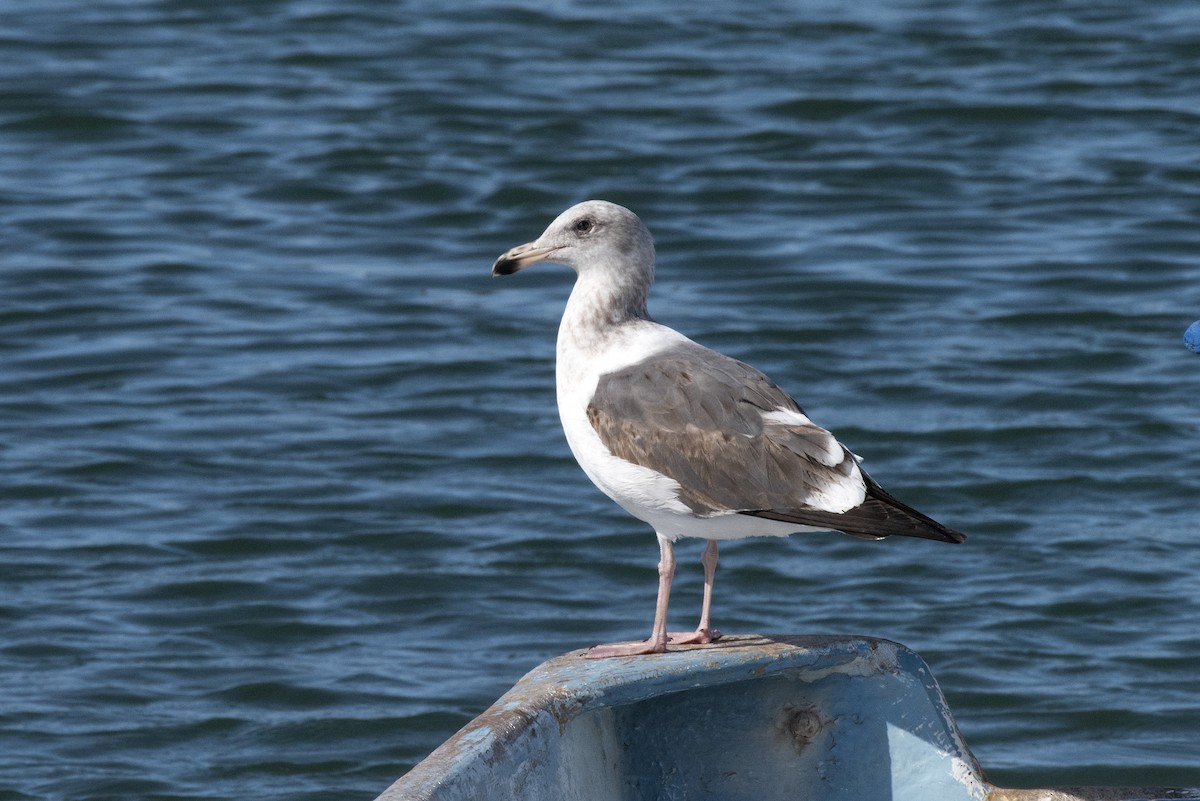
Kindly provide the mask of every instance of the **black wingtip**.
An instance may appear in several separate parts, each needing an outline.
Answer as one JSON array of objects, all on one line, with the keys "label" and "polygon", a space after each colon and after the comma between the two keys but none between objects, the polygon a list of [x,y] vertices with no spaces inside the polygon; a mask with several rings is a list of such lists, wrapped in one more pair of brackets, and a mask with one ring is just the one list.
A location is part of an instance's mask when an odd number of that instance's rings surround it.
[{"label": "black wingtip", "polygon": [[853,536],[876,539],[892,536],[904,536],[956,544],[962,544],[967,538],[965,534],[947,527],[893,497],[872,481],[868,480],[866,502],[841,514],[811,508],[783,512],[772,510],[743,511],[743,514],[800,525],[839,531]]},{"label": "black wingtip", "polygon": [[889,517],[898,513],[910,530],[906,532],[898,532],[905,536],[910,536],[956,544],[962,544],[967,538],[965,534],[947,527],[919,511],[892,496],[872,481],[868,480],[868,498],[885,507]]}]

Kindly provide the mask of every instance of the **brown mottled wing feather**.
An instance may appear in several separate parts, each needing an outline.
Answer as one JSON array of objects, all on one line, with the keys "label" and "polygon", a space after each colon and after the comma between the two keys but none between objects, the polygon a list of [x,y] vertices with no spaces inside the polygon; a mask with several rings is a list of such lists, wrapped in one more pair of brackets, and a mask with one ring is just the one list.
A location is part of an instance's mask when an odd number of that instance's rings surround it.
[{"label": "brown mottled wing feather", "polygon": [[[856,459],[826,430],[814,425],[764,425],[763,414],[783,409],[802,413],[797,404],[762,373],[741,362],[690,343],[600,378],[587,415],[604,444],[614,455],[665,474],[681,484],[680,500],[700,516],[731,511],[873,538],[895,534],[958,542],[963,537],[894,499],[859,470],[864,487],[854,475]],[[837,496],[862,492],[863,503],[848,510],[831,509],[823,496],[832,487],[840,486]]]}]

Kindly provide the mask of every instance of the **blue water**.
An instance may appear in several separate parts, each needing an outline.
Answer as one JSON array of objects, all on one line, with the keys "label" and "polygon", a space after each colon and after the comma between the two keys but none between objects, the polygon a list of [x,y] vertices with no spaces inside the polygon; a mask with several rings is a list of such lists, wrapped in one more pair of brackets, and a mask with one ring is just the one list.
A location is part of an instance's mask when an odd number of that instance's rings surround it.
[{"label": "blue water", "polygon": [[[829,534],[735,543],[723,549],[714,614],[724,631],[866,633],[905,642],[930,663],[971,746],[995,783],[1200,784],[1199,362],[1179,342],[1200,311],[1200,6],[1186,0],[1150,4],[1017,2],[718,5],[471,2],[443,8],[384,2],[9,2],[0,10],[0,799],[371,799],[544,658],[596,642],[645,636],[652,616],[657,552],[651,532],[600,496],[574,464],[559,430],[553,394],[553,340],[571,274],[548,264],[503,281],[488,278],[495,255],[534,236],[568,204],[598,196],[633,207],[655,232],[661,259],[652,315],[767,372],[855,451],[888,490],[971,537],[961,548],[910,540],[867,543]],[[690,626],[699,604],[699,543],[682,544],[672,625]]]}]

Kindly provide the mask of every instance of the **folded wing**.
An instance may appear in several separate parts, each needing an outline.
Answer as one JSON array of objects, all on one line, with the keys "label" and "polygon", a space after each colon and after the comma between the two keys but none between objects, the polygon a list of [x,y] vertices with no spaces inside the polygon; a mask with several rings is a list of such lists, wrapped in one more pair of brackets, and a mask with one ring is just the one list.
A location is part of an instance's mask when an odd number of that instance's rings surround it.
[{"label": "folded wing", "polygon": [[872,538],[899,535],[957,542],[966,538],[891,497],[860,469],[857,458],[827,431],[811,422],[797,404],[767,377],[753,367],[693,343],[686,343],[619,371],[601,376],[588,410],[589,420],[604,444],[614,455],[667,475],[680,484],[679,499],[700,517],[737,513]]}]

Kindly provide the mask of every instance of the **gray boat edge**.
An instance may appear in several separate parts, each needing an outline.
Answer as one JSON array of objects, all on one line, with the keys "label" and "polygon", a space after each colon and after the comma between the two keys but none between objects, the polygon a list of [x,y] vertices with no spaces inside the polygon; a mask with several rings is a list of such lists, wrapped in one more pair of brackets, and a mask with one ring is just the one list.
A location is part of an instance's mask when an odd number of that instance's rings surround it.
[{"label": "gray boat edge", "polygon": [[1153,801],[1200,798],[1198,789],[1092,787],[1008,790],[990,785],[959,731],[943,695],[927,664],[912,650],[888,640],[851,636],[738,635],[707,646],[683,647],[655,656],[589,660],[579,650],[549,660],[528,673],[513,688],[381,794],[376,801],[542,801],[614,801],[709,798],[727,801],[807,798],[813,801]]}]

